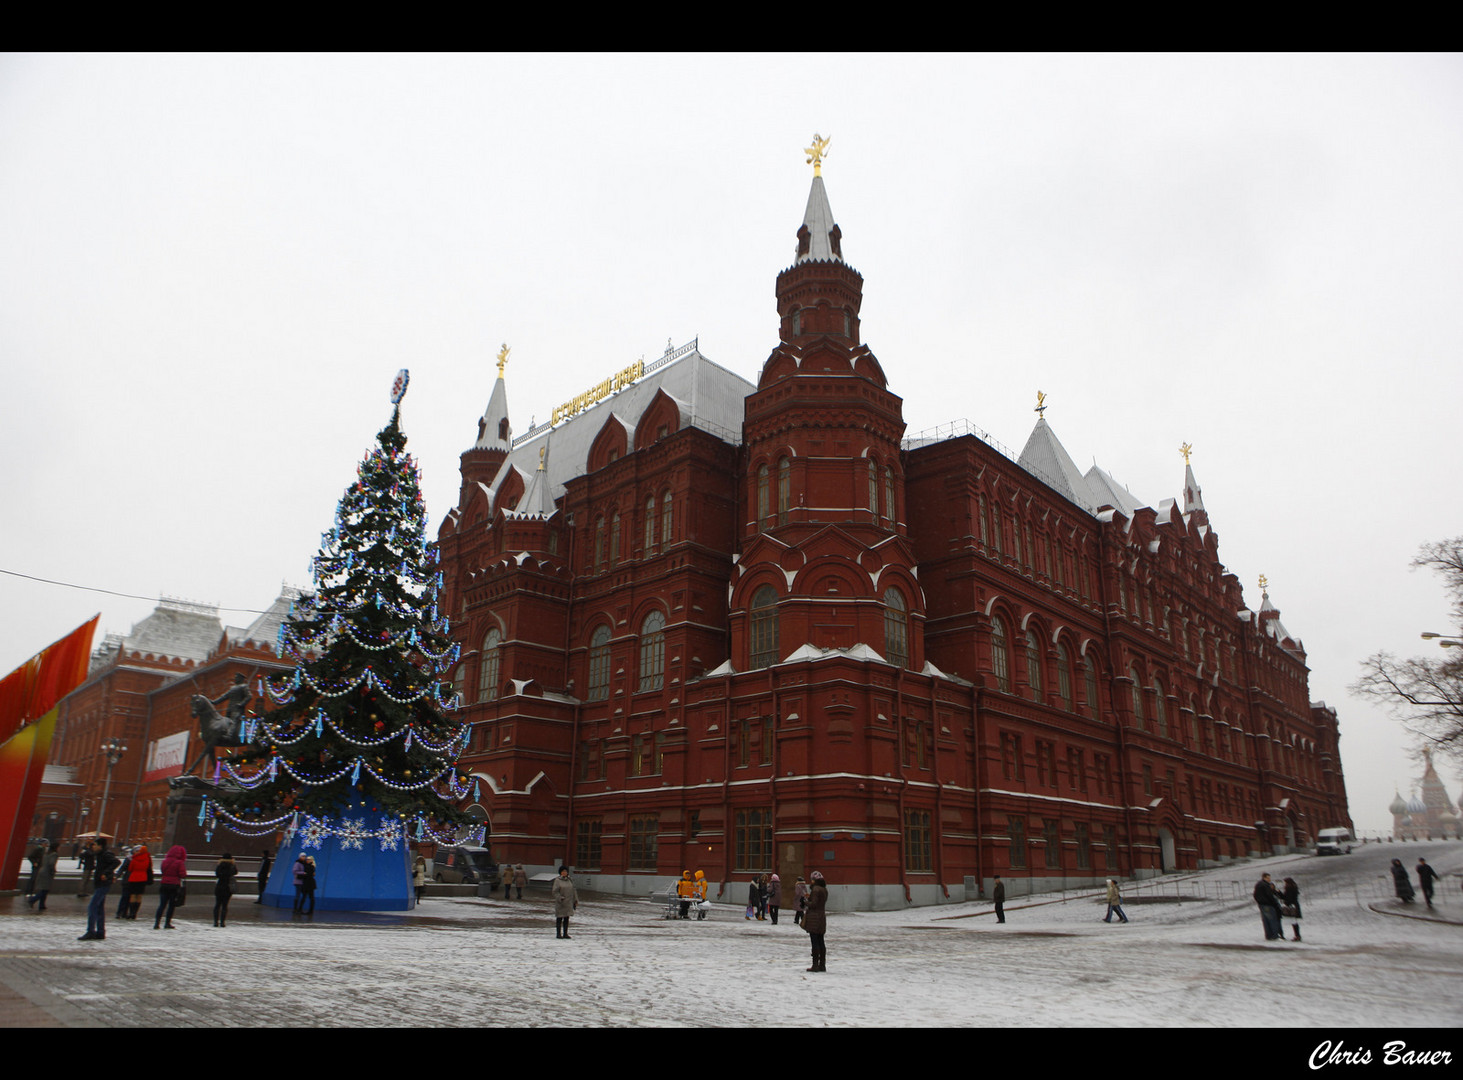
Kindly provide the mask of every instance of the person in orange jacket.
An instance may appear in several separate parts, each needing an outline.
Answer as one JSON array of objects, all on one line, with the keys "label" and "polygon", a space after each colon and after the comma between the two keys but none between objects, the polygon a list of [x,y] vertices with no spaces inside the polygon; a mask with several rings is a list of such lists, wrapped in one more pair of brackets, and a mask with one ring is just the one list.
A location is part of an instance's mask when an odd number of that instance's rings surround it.
[{"label": "person in orange jacket", "polygon": [[677,885],[677,894],[679,898],[679,918],[684,919],[688,918],[690,904],[695,897],[696,887],[692,880],[690,870],[684,870],[681,881]]}]

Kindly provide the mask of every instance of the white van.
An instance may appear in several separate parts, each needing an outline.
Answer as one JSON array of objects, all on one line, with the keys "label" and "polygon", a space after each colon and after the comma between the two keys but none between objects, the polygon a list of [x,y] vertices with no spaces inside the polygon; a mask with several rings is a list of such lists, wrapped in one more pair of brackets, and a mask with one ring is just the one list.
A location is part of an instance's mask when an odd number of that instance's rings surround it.
[{"label": "white van", "polygon": [[1350,854],[1352,850],[1353,837],[1348,829],[1340,827],[1322,829],[1318,835],[1316,846],[1316,855],[1331,855]]}]

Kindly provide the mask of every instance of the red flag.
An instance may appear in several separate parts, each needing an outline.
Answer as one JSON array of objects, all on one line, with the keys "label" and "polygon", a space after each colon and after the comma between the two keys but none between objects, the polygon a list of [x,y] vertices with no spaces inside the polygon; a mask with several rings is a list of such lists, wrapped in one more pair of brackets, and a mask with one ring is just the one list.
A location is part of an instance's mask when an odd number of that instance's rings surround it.
[{"label": "red flag", "polygon": [[0,889],[14,888],[54,730],[58,702],[85,680],[97,616],[45,649],[0,680]]}]

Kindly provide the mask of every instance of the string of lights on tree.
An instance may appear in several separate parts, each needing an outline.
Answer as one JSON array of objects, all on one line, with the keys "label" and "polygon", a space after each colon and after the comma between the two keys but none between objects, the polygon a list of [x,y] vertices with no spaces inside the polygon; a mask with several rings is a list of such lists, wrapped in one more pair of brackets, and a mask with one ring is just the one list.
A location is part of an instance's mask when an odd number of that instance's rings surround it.
[{"label": "string of lights on tree", "polygon": [[468,728],[450,717],[459,702],[446,675],[460,657],[437,600],[444,583],[435,546],[425,540],[426,514],[416,462],[404,450],[399,404],[408,377],[403,370],[393,391],[394,413],[339,502],[334,525],[321,536],[321,546],[311,565],[315,591],[296,600],[279,631],[278,650],[295,668],[281,678],[259,680],[260,699],[271,706],[263,715],[247,717],[240,734],[245,745],[215,767],[215,790],[204,799],[198,818],[209,834],[219,825],[246,836],[268,835],[283,828],[288,842],[298,837],[305,848],[318,847],[330,836],[349,850],[373,841],[389,852],[413,838],[450,846],[482,842],[483,826],[456,806],[464,799],[481,797],[477,781],[461,772],[457,762],[468,741]]}]

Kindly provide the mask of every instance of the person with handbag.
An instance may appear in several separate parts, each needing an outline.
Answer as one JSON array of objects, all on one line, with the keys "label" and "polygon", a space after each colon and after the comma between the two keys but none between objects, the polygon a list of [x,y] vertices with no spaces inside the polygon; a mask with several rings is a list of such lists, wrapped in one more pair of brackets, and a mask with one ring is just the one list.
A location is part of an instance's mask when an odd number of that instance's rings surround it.
[{"label": "person with handbag", "polygon": [[[35,907],[38,912],[46,911],[46,899],[53,886],[59,854],[59,848],[53,845],[47,849],[43,857],[41,866],[34,880],[34,893],[27,898],[28,905]],[[1432,897],[1429,891],[1429,904]]]},{"label": "person with handbag", "polygon": [[1124,925],[1129,921],[1122,908],[1120,891],[1115,879],[1107,878],[1106,883],[1107,912],[1103,921],[1110,923],[1115,912],[1121,921]]},{"label": "person with handbag", "polygon": [[213,925],[220,928],[225,927],[229,900],[233,893],[233,879],[239,873],[230,852],[223,852],[215,869],[216,883],[214,892],[215,900],[213,916]]},{"label": "person with handbag", "polygon": [[1299,900],[1299,891],[1298,886],[1294,879],[1287,877],[1283,881],[1284,887],[1281,894],[1281,915],[1292,920],[1293,936],[1292,940],[1298,942],[1302,940],[1299,931],[1299,922],[1302,918]]},{"label": "person with handbag", "polygon": [[172,920],[183,886],[183,881],[186,876],[186,850],[184,846],[175,844],[169,850],[163,861],[160,873],[159,903],[155,916],[154,929],[159,929],[166,918],[166,929],[174,929]]}]

